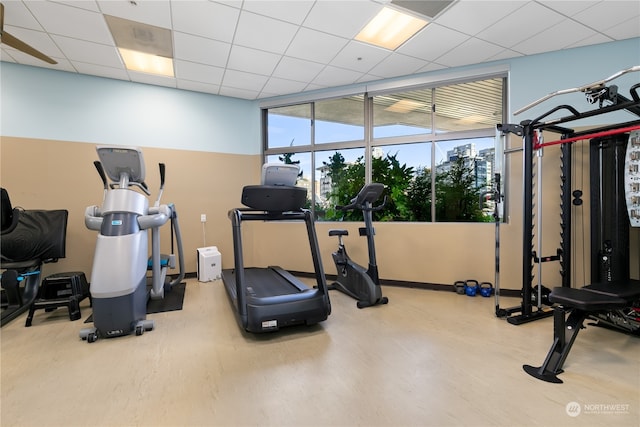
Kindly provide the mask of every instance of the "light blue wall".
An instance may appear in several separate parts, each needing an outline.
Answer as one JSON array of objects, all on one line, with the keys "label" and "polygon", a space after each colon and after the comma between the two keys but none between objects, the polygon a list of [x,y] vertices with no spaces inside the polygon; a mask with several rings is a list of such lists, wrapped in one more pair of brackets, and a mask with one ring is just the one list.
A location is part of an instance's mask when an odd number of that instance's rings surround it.
[{"label": "light blue wall", "polygon": [[261,146],[259,109],[256,102],[97,77],[2,62],[0,66],[1,114],[0,135],[105,144],[129,145],[236,154],[259,154]]},{"label": "light blue wall", "polygon": [[[130,145],[237,154],[259,154],[261,150],[260,121],[260,104],[256,101],[250,101],[147,85],[0,62],[0,135],[94,143]],[[473,74],[473,70],[500,65],[510,71],[510,111],[516,110],[552,92],[584,85],[610,76],[623,69],[640,64],[640,37],[622,41],[543,54],[423,74],[426,78],[462,72]],[[553,98],[511,119],[512,123],[535,118],[559,104],[569,104],[582,111],[593,108],[580,92]],[[630,120],[635,117],[627,112],[584,120],[580,125],[600,125]],[[640,81],[640,73],[629,73],[611,84],[617,84],[625,96],[630,98],[628,90],[631,85]],[[402,84],[403,79],[390,79],[386,81]],[[314,96],[312,91],[303,96]],[[422,77],[416,74],[411,80]],[[339,89],[348,91],[349,86]]]},{"label": "light blue wall", "polygon": [[[510,64],[511,111],[515,111],[548,94],[561,90],[583,86],[609,77],[621,70],[640,65],[640,38],[626,40],[585,47],[571,49],[513,59]],[[518,122],[525,119],[534,119],[559,105],[569,104],[582,112],[597,107],[588,103],[583,92],[556,96],[516,116],[513,122]],[[608,84],[618,86],[621,94],[630,99],[629,90],[631,86],[640,82],[640,72],[628,73]],[[616,123],[613,117],[619,122],[632,120],[638,117],[625,112],[611,117],[607,115],[590,119],[581,123],[596,125]],[[565,117],[569,113],[564,110],[561,115]]]}]

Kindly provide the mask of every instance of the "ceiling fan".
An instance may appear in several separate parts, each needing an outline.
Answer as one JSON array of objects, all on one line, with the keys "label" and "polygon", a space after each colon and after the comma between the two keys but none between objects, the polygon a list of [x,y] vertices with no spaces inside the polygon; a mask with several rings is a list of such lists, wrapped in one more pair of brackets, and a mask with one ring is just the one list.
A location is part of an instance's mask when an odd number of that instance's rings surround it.
[{"label": "ceiling fan", "polygon": [[57,64],[57,62],[24,42],[20,40],[8,33],[4,31],[4,5],[0,2],[0,42],[14,48],[27,54],[51,64]]}]

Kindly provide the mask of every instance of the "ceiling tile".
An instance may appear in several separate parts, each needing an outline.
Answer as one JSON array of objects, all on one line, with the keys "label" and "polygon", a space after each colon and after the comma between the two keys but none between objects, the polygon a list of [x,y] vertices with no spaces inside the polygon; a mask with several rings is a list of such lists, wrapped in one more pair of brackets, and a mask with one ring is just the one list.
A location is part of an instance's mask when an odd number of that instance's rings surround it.
[{"label": "ceiling tile", "polygon": [[299,81],[307,83],[311,82],[315,77],[324,67],[324,65],[318,63],[296,59],[298,58],[283,57],[274,71],[272,76],[284,79]]},{"label": "ceiling tile", "polygon": [[226,65],[230,49],[230,44],[218,41],[196,36],[179,32],[174,32],[174,58],[210,65],[223,67]]},{"label": "ceiling tile", "polygon": [[[82,1],[74,0],[69,0],[65,1],[61,0],[50,0],[58,3],[65,4],[70,6],[87,10],[93,12],[100,12],[100,8],[95,0],[80,0]],[[32,1],[28,0],[26,1]]]},{"label": "ceiling tile", "polygon": [[[172,6],[171,2],[167,0],[139,1],[135,2],[135,6],[131,1],[119,1],[107,0],[105,1],[98,1],[100,11],[104,14],[159,27],[166,28],[171,28],[171,10],[175,5]],[[85,3],[75,1],[72,3]]]},{"label": "ceiling tile", "polygon": [[514,58],[523,56],[523,54],[519,52],[514,51],[510,49],[505,49],[503,50],[497,54],[488,58],[488,61],[504,60],[505,59]]},{"label": "ceiling tile", "polygon": [[270,95],[271,96],[279,95],[302,92],[307,85],[307,83],[278,78],[271,78],[265,85],[262,92]]},{"label": "ceiling tile", "polygon": [[[530,38],[561,22],[565,19],[562,15],[545,7],[535,3],[530,3],[510,14],[508,18],[500,21],[488,28],[478,33],[477,37],[484,40],[492,40],[494,44],[509,48]],[[524,23],[535,23],[535,25],[524,25]]]},{"label": "ceiling tile", "polygon": [[[610,0],[600,2],[592,7],[575,14],[574,18],[580,21],[598,31],[602,31],[610,28],[615,25],[623,22],[632,17],[640,18],[640,1],[625,1]],[[640,20],[636,20],[640,24]]]},{"label": "ceiling tile", "polygon": [[594,1],[582,0],[578,1],[574,0],[539,0],[538,2],[543,5],[560,13],[566,16],[572,16],[579,12],[584,10],[593,6],[602,0],[592,0]]},{"label": "ceiling tile", "polygon": [[260,91],[267,81],[268,77],[261,75],[240,71],[230,70],[226,70],[223,79],[223,87],[227,87],[238,88],[258,92]]},{"label": "ceiling tile", "polygon": [[603,33],[615,40],[620,40],[637,37],[640,37],[640,18],[634,17],[614,26],[603,31]]},{"label": "ceiling tile", "polygon": [[295,39],[291,43],[286,51],[287,56],[323,63],[330,62],[347,43],[346,39],[334,36],[317,31],[305,28],[301,28],[296,35]]},{"label": "ceiling tile", "polygon": [[447,52],[469,39],[470,36],[434,23],[428,25],[424,29],[398,48],[397,52],[428,61],[433,61]]},{"label": "ceiling tile", "polygon": [[174,78],[165,77],[158,75],[149,74],[145,73],[129,71],[130,79],[135,82],[158,86],[169,87],[176,88],[176,82]]},{"label": "ceiling tile", "polygon": [[219,85],[213,85],[199,82],[195,82],[181,79],[177,81],[177,88],[180,89],[198,92],[214,94],[218,94],[219,90]]},{"label": "ceiling tile", "polygon": [[180,60],[175,60],[174,62],[176,78],[216,85],[220,85],[224,74],[224,68],[186,61]]},{"label": "ceiling tile", "polygon": [[611,42],[610,38],[600,33],[597,33],[592,36],[584,39],[567,47],[568,48],[572,48],[586,46],[603,43]]},{"label": "ceiling tile", "polygon": [[505,19],[511,13],[526,4],[526,1],[470,1],[459,1],[452,5],[445,13],[438,17],[436,22],[441,25],[466,34],[473,35],[494,24]]},{"label": "ceiling tile", "polygon": [[372,69],[370,70],[370,74],[386,77],[405,76],[414,73],[419,69],[427,64],[427,61],[411,57],[397,53],[392,53]]},{"label": "ceiling tile", "polygon": [[267,1],[261,0],[245,0],[242,5],[243,10],[284,21],[298,25],[302,23],[306,17],[314,3],[314,0],[298,0],[294,1],[288,0],[281,1],[277,0],[271,0]]},{"label": "ceiling tile", "polygon": [[53,2],[34,1],[26,3],[28,8],[37,16],[40,23],[45,30],[52,34],[60,35],[90,42],[113,45],[113,41],[106,23],[102,14]]},{"label": "ceiling tile", "polygon": [[370,74],[363,74],[357,81],[357,83],[360,83],[374,81],[379,80],[383,77],[379,76],[375,76]]},{"label": "ceiling tile", "polygon": [[544,52],[543,46],[549,47],[556,51],[564,48],[579,41],[592,36],[597,33],[590,29],[569,19],[566,19],[552,27],[545,30],[511,47],[511,49],[526,55],[531,55]]},{"label": "ceiling tile", "polygon": [[298,29],[298,27],[292,24],[243,11],[240,16],[233,43],[243,46],[280,54],[284,53],[289,45]]},{"label": "ceiling tile", "polygon": [[49,64],[22,52],[2,44],[1,55],[0,60],[7,62],[12,62],[20,64],[33,66],[72,72],[77,72],[71,64],[65,58],[54,58],[59,63],[55,64]]},{"label": "ceiling tile", "polygon": [[280,60],[281,56],[277,54],[249,48],[241,46],[235,45],[232,46],[227,65],[227,68],[242,71],[251,72],[264,75],[271,75],[276,66]]},{"label": "ceiling tile", "polygon": [[437,63],[452,67],[480,63],[487,61],[491,57],[503,51],[502,47],[492,44],[476,38],[472,38],[443,55],[437,59]]},{"label": "ceiling tile", "polygon": [[121,80],[129,80],[129,75],[123,68],[119,68],[107,67],[100,65],[84,63],[85,62],[73,62],[73,66],[79,73]]},{"label": "ceiling tile", "polygon": [[312,82],[312,84],[320,85],[326,87],[339,86],[352,84],[358,81],[363,75],[363,73],[344,69],[331,66],[327,66],[320,72]]},{"label": "ceiling tile", "polygon": [[66,57],[72,61],[77,61],[116,68],[123,67],[123,63],[115,46],[110,46],[61,36],[53,35],[52,37],[57,45],[64,51]]},{"label": "ceiling tile", "polygon": [[374,2],[366,1],[317,1],[314,5],[302,26],[309,28],[314,29],[350,39],[354,37],[383,7],[382,5]]},{"label": "ceiling tile", "polygon": [[61,58],[65,56],[47,33],[24,28],[21,28],[5,25],[4,29],[8,33],[40,51],[49,57]]},{"label": "ceiling tile", "polygon": [[3,2],[5,7],[4,16],[4,26],[13,26],[36,30],[43,30],[42,26],[38,22],[34,16],[21,1],[7,1]]},{"label": "ceiling tile", "polygon": [[239,9],[211,2],[195,2],[179,1],[172,3],[173,20],[174,30],[199,36],[230,43],[233,38],[237,21],[240,13]]},{"label": "ceiling tile", "polygon": [[433,62],[432,62],[423,67],[418,70],[418,72],[428,72],[440,70],[447,68],[446,66]]},{"label": "ceiling tile", "polygon": [[244,89],[227,87],[221,87],[219,93],[220,95],[225,96],[237,98],[250,99],[256,99],[259,94],[259,92]]},{"label": "ceiling tile", "polygon": [[367,72],[392,53],[388,50],[384,49],[364,43],[358,41],[352,40],[342,49],[330,63],[330,65],[351,70],[363,72]]}]

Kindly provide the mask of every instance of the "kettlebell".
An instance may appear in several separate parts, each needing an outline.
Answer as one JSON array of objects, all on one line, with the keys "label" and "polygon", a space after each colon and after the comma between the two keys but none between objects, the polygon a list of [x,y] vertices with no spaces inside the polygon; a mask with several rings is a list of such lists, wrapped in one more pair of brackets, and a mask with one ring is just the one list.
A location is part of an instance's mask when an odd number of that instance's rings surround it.
[{"label": "kettlebell", "polygon": [[471,279],[466,281],[464,291],[465,289],[465,294],[468,296],[475,297],[478,291],[479,287],[479,282],[476,280]]},{"label": "kettlebell", "polygon": [[465,293],[465,288],[466,286],[464,281],[455,281],[453,287],[454,291],[458,294],[460,295],[464,295]]},{"label": "kettlebell", "polygon": [[485,297],[489,297],[492,295],[493,291],[493,287],[491,283],[489,282],[483,282],[481,283],[480,284],[480,292],[481,296]]}]

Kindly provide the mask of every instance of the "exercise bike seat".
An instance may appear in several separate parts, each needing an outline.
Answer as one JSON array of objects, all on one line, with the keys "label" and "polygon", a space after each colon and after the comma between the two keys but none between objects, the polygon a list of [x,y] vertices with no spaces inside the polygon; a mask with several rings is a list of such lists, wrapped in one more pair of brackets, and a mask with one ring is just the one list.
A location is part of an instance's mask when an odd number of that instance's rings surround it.
[{"label": "exercise bike seat", "polygon": [[330,229],[328,233],[328,234],[330,237],[337,236],[348,236],[348,230],[342,229]]}]

